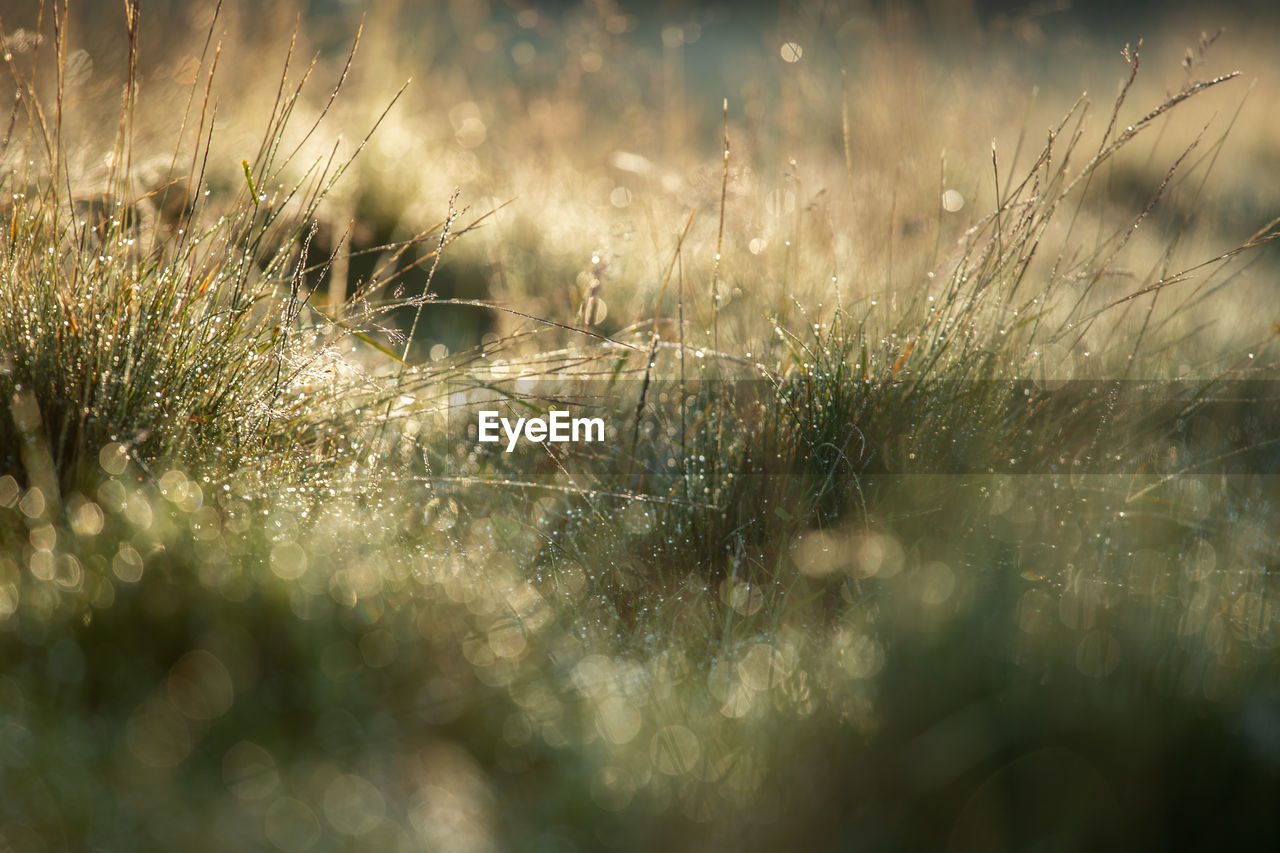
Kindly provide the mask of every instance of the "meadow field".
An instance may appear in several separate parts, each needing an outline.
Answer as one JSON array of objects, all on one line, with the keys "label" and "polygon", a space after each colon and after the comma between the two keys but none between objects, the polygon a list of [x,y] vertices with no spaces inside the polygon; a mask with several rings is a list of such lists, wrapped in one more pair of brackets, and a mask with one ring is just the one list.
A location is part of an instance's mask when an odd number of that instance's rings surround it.
[{"label": "meadow field", "polygon": [[[807,2],[767,7],[685,2],[244,2],[0,0],[0,851],[1140,850],[1277,848],[1280,836],[1280,506],[1280,256],[1271,241],[1280,233],[1280,17],[1264,5]],[[486,411],[513,422],[566,413],[603,424],[568,441],[486,440]]]}]

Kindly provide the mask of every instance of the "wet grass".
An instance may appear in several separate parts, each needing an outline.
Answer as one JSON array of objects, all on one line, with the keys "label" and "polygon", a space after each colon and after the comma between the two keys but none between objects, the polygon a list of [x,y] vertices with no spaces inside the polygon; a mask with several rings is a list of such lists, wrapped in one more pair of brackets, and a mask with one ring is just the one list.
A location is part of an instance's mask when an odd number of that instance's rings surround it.
[{"label": "wet grass", "polygon": [[[1176,138],[1179,116],[1234,85],[1232,75],[1196,76],[1138,108],[1140,50],[1127,48],[1128,75],[1097,122],[1082,99],[1007,162],[996,147],[961,196],[943,165],[942,210],[916,211],[910,175],[882,209],[857,193],[852,153],[875,140],[850,129],[846,113],[866,92],[839,90],[846,121],[775,186],[751,183],[753,134],[718,113],[717,157],[692,180],[636,154],[612,157],[605,217],[643,206],[650,226],[593,224],[570,204],[521,222],[496,200],[476,213],[445,192],[420,224],[393,187],[380,196],[411,224],[345,220],[389,169],[376,140],[414,126],[365,96],[360,48],[307,69],[297,34],[253,144],[222,145],[216,113],[222,17],[204,25],[179,132],[167,149],[134,132],[149,101],[127,85],[113,142],[77,135],[76,59],[66,9],[49,7],[39,28],[5,35],[9,80],[20,93],[4,145],[0,263],[0,838],[13,849],[953,849],[1146,849],[1275,843],[1277,706],[1274,493],[1266,423],[1274,361],[1266,340],[1223,339],[1201,324],[1206,313],[1234,308],[1249,264],[1263,264],[1276,224],[1257,223],[1224,251],[1188,220],[1223,142],[1196,124],[1153,172],[1147,137]],[[504,449],[476,441],[476,411],[542,415],[555,406],[606,418],[606,443]],[[573,50],[618,62],[531,112],[532,125],[624,80],[626,15],[578,11],[563,18]],[[457,145],[470,152],[496,122],[472,96],[445,111]],[[602,179],[563,172],[533,143],[513,174],[592,187]],[[456,308],[493,318],[473,348],[435,336]],[[147,78],[136,19],[124,27],[123,80]],[[361,112],[383,125],[354,151],[328,140]],[[451,298],[436,277],[458,256],[449,278],[485,280],[488,299]],[[171,168],[155,182],[133,167],[155,148]],[[368,29],[383,64],[396,44],[376,15]],[[888,252],[849,262],[881,239],[866,222],[887,222]],[[961,227],[944,208],[987,200]],[[1171,193],[1184,206],[1147,241]],[[112,155],[92,169],[77,152],[106,144]],[[818,72],[787,79],[803,102]],[[1240,379],[1255,381],[1247,396],[1213,396]],[[890,72],[865,86],[917,85]],[[676,62],[676,33],[667,32],[662,63]],[[538,284],[547,269],[574,286]]]}]

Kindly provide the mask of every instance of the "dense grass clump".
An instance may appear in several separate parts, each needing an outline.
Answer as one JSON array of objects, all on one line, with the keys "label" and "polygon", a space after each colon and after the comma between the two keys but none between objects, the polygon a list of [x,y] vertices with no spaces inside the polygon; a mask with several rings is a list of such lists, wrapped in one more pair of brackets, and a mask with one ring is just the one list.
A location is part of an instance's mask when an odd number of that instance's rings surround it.
[{"label": "dense grass clump", "polygon": [[[168,168],[146,174],[134,168],[137,83],[125,87],[116,138],[105,168],[83,168],[85,141],[70,139],[61,130],[74,117],[64,100],[67,12],[58,9],[59,30],[51,51],[32,51],[30,68],[11,60],[5,67],[18,95],[0,158],[0,186],[8,196],[0,245],[0,336],[5,354],[0,385],[7,409],[0,419],[0,468],[40,486],[55,504],[59,490],[92,484],[101,468],[119,473],[130,458],[148,470],[167,459],[227,471],[262,463],[280,472],[316,458],[310,451],[323,443],[329,453],[346,440],[338,424],[341,410],[359,407],[358,368],[347,355],[397,302],[378,296],[394,277],[388,264],[349,293],[324,293],[345,236],[331,239],[325,256],[313,250],[322,202],[350,161],[298,163],[337,95],[336,87],[310,127],[299,134],[292,129],[314,66],[291,81],[289,51],[262,142],[242,160],[240,181],[228,190],[206,172],[215,142],[211,94],[218,50],[206,39],[171,154],[160,156]],[[137,9],[130,5],[126,77],[133,81],[137,72]],[[396,258],[417,244],[416,239],[393,248]]]}]

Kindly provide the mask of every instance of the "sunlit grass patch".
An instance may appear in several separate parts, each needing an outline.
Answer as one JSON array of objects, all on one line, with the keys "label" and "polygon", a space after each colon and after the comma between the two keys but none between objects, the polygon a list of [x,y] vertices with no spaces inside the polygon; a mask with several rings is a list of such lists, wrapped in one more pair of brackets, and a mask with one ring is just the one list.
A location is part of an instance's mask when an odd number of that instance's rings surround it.
[{"label": "sunlit grass patch", "polygon": [[[1266,842],[1269,814],[1239,803],[1275,789],[1276,547],[1269,534],[1274,462],[1270,348],[1212,338],[1201,322],[1235,292],[1232,275],[1274,236],[1274,222],[1204,256],[1184,229],[1199,197],[1182,183],[1214,141],[1185,110],[1236,85],[1216,75],[1142,103],[1132,77],[1099,118],[1082,101],[1007,158],[1003,139],[1033,126],[917,55],[872,49],[842,84],[828,52],[861,30],[884,36],[889,23],[855,18],[828,40],[808,17],[741,67],[770,70],[701,117],[676,73],[717,24],[664,27],[650,52],[630,15],[595,5],[559,19],[532,9],[477,14],[458,4],[434,13],[466,35],[442,53],[458,64],[382,125],[356,160],[328,132],[379,121],[418,25],[371,11],[375,55],[321,57],[311,75],[343,78],[342,92],[300,84],[298,59],[268,85],[236,69],[247,102],[276,104],[262,128],[204,99],[217,38],[179,67],[194,85],[186,135],[157,155],[178,165],[156,182],[124,164],[160,143],[129,132],[129,112],[149,109],[145,86],[126,104],[108,182],[94,184],[66,152],[110,144],[80,133],[53,81],[84,64],[61,47],[31,73],[19,48],[7,71],[24,95],[6,151],[0,263],[0,840],[109,849],[492,849],[1125,848],[1195,829],[1191,802],[1224,812],[1241,838]],[[603,442],[480,442],[478,412],[543,418],[558,409],[602,419]],[[278,37],[274,14],[232,9],[228,52]],[[967,138],[980,118],[1000,119],[1001,144]],[[1141,147],[1150,136],[1186,126],[1182,148]],[[982,156],[935,159],[938,138]],[[528,75],[517,86],[498,73],[508,60]],[[892,103],[927,101],[906,123]],[[643,71],[668,83],[658,98]]]},{"label": "sunlit grass patch", "polygon": [[[167,172],[157,186],[143,186],[134,170],[136,97],[127,87],[103,183],[79,165],[79,148],[62,137],[65,104],[61,80],[51,87],[49,62],[61,73],[66,61],[64,40],[38,55],[31,51],[31,69],[11,57],[6,68],[19,93],[3,149],[5,192],[0,294],[6,355],[0,380],[8,411],[0,421],[5,470],[36,480],[56,504],[58,490],[92,483],[99,468],[99,452],[122,455],[149,469],[172,457],[231,471],[254,460],[282,470],[311,448],[343,441],[336,424],[345,403],[371,391],[352,352],[374,342],[385,301],[368,304],[391,276],[366,280],[335,303],[315,294],[317,269],[323,279],[336,254],[319,258],[312,249],[317,211],[347,163],[331,159],[306,165],[297,184],[279,182],[323,117],[292,148],[284,137],[310,71],[292,77],[287,59],[264,137],[242,161],[240,183],[227,194],[213,197],[208,169],[218,113],[209,99],[219,47],[206,39]],[[129,18],[129,76],[137,73],[135,21]]]}]

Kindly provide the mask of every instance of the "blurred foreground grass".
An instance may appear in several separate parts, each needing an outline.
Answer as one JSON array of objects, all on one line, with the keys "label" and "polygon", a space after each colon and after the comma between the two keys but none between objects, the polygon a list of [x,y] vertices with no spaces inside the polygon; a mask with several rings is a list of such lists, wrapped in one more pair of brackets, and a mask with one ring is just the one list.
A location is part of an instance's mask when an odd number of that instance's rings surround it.
[{"label": "blurred foreground grass", "polygon": [[[1280,86],[1266,53],[1203,38],[1188,53],[1157,21],[1147,55],[1094,44],[1032,16],[981,22],[946,4],[924,19],[816,4],[770,25],[702,12],[660,23],[602,3],[551,14],[463,5],[371,9],[354,61],[334,46],[356,30],[337,9],[304,18],[282,78],[294,9],[174,4],[171,15],[124,20],[97,10],[4,11],[7,82],[19,93],[4,144],[0,311],[0,836],[10,850],[1135,849],[1274,847],[1280,760],[1272,329],[1265,287],[1273,280],[1274,118],[1257,106]],[[607,446],[496,448],[475,441],[476,409],[542,413],[553,405],[605,416]],[[1101,49],[1108,92],[1094,114],[1075,91]],[[1224,56],[1259,75],[1252,105],[1224,66]]]}]

